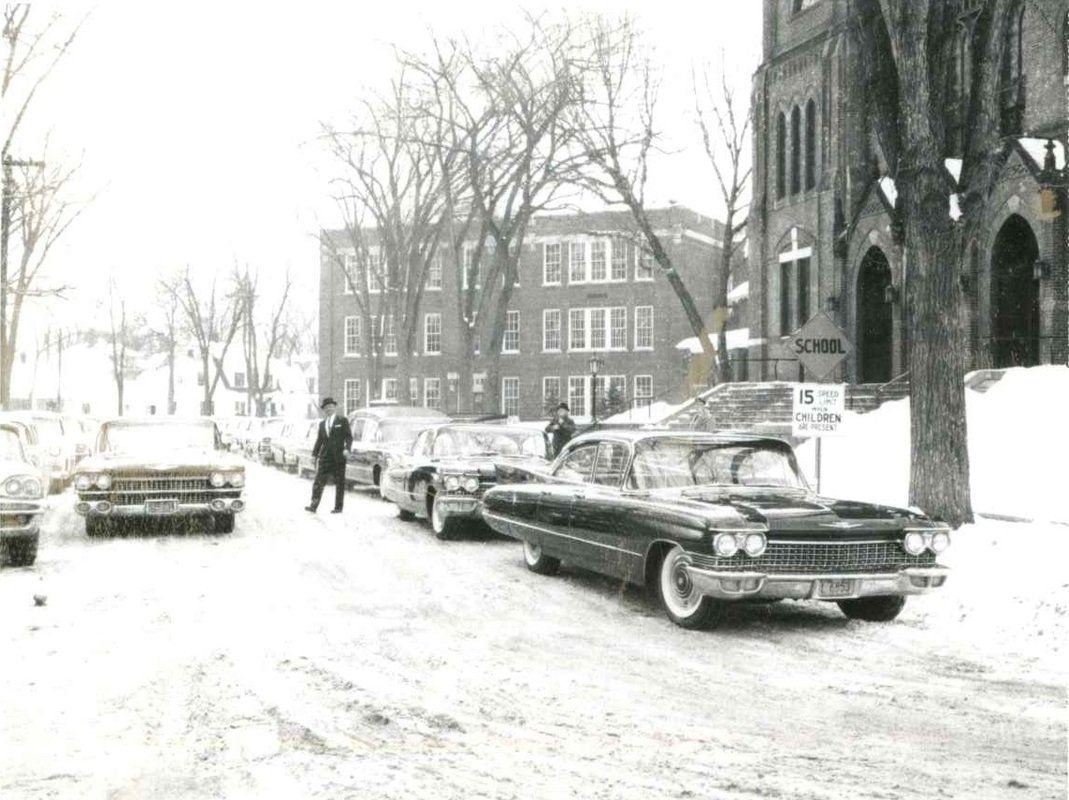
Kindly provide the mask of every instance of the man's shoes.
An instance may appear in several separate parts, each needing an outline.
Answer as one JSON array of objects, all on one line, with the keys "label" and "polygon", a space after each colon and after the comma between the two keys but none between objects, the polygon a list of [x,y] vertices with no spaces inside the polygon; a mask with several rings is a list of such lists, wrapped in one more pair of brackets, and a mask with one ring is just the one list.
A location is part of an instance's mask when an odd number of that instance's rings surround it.
[{"label": "man's shoes", "polygon": [[334,514],[338,514],[342,513],[342,509],[332,509],[330,513]]},{"label": "man's shoes", "polygon": [[304,508],[306,509],[305,510],[312,513],[316,513],[317,509],[313,506],[308,506]]}]

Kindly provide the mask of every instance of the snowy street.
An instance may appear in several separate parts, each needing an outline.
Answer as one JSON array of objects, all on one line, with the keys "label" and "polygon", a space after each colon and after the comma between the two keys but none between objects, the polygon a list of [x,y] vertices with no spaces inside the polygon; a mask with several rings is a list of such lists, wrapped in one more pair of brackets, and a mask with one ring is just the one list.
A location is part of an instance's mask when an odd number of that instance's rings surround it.
[{"label": "snowy street", "polygon": [[205,533],[87,540],[70,492],[52,500],[37,566],[0,572],[0,798],[539,798],[543,797],[878,798],[1061,798],[1066,787],[1065,527],[985,522],[960,530],[944,561],[956,571],[944,591],[911,600],[897,622],[886,625],[847,621],[835,607],[803,602],[739,608],[720,630],[692,633],[673,627],[639,590],[567,568],[555,579],[528,573],[515,543],[486,534],[443,544],[424,525],[398,521],[394,507],[368,494],[350,493],[342,517],[322,513],[314,520],[305,511],[309,482],[251,465],[249,507],[229,537]]}]

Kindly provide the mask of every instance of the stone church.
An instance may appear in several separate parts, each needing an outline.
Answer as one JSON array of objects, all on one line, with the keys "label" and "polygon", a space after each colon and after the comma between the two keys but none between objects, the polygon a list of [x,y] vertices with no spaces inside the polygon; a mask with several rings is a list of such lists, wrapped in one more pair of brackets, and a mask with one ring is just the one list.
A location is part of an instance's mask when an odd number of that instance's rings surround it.
[{"label": "stone church", "polygon": [[[851,0],[764,0],[763,62],[754,76],[754,196],[750,220],[750,379],[799,380],[809,377],[784,349],[782,340],[818,311],[831,315],[854,345],[850,356],[831,378],[848,382],[885,383],[908,373],[902,286],[908,278],[908,262],[891,231],[896,191],[867,120],[866,98],[857,67],[859,44],[851,29],[854,10]],[[969,245],[964,265],[954,264],[967,304],[970,369],[1067,362],[1067,271],[1065,202],[1069,19],[1065,0],[1018,0],[1012,17],[1001,76],[1003,150],[997,191],[989,204],[981,236]],[[968,86],[972,32],[981,4],[975,0],[946,0],[960,5],[956,58],[956,81]],[[955,185],[960,176],[960,128],[951,127],[946,164],[950,214],[960,216]]]}]

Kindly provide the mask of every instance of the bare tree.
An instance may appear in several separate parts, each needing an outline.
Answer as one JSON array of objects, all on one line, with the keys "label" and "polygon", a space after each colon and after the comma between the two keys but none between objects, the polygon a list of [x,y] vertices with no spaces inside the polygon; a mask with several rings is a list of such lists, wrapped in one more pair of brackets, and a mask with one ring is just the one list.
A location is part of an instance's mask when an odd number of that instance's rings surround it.
[{"label": "bare tree", "polygon": [[422,319],[420,313],[427,275],[433,264],[444,223],[441,175],[434,149],[428,146],[427,119],[415,110],[408,74],[402,67],[386,97],[363,104],[351,130],[328,129],[326,133],[332,152],[343,167],[344,174],[335,179],[336,199],[344,215],[346,246],[353,261],[349,261],[331,238],[325,244],[343,269],[351,292],[362,315],[373,387],[378,381],[382,355],[388,350],[398,355],[397,385],[407,387],[412,354],[418,350]]},{"label": "bare tree", "polygon": [[660,139],[655,117],[660,78],[642,50],[639,32],[630,17],[617,21],[601,16],[586,18],[584,44],[574,55],[574,68],[581,96],[571,105],[572,127],[583,153],[583,168],[578,174],[582,184],[607,203],[623,203],[630,212],[643,246],[651,255],[678,298],[692,330],[701,345],[707,363],[713,364],[715,353],[707,326],[690,291],[672,261],[652,223],[645,195],[649,172],[649,160]]},{"label": "bare tree", "polygon": [[568,111],[577,100],[570,55],[574,42],[571,24],[529,16],[519,31],[498,30],[492,58],[484,56],[480,48],[469,42],[435,42],[433,59],[410,58],[426,81],[426,94],[432,97],[430,116],[436,116],[441,156],[453,158],[452,168],[441,167],[461,180],[446,182],[454,193],[449,198],[448,250],[461,280],[463,294],[458,311],[466,357],[477,335],[487,364],[486,404],[493,409],[499,405],[499,363],[509,307],[518,278],[520,257],[534,215],[560,201],[561,194],[572,187],[574,129],[569,124]]},{"label": "bare tree", "polygon": [[8,303],[7,295],[12,295],[10,309],[5,307],[2,316],[6,324],[3,332],[3,360],[0,377],[4,396],[0,398],[0,405],[8,401],[7,395],[22,316],[27,299],[61,297],[67,286],[43,283],[43,268],[51,249],[84,209],[84,205],[66,198],[67,188],[77,170],[61,168],[45,169],[30,166],[19,169],[20,176],[8,188],[18,187],[8,196],[11,204],[11,227],[15,230],[13,269],[8,272],[3,302]]},{"label": "bare tree", "polygon": [[[69,26],[62,15],[54,12],[45,16],[32,12],[30,4],[13,4],[4,6],[0,56],[0,161],[3,165],[0,205],[0,349],[4,353],[0,365],[0,406],[8,403],[13,354],[16,348],[23,301],[29,294],[48,295],[50,291],[38,289],[35,282],[48,251],[77,215],[76,207],[60,199],[74,169],[46,169],[42,161],[16,157],[13,149],[38,91],[70,48],[81,26],[81,21]],[[8,273],[11,228],[20,230],[15,244],[18,273],[13,282]],[[14,307],[9,321],[7,293],[14,282]],[[16,179],[16,168],[26,172]]]},{"label": "bare tree", "polygon": [[911,405],[911,501],[956,525],[972,520],[963,377],[967,346],[964,321],[964,300],[957,270],[945,266],[960,263],[990,200],[1002,144],[999,128],[999,83],[1012,2],[1005,0],[984,1],[971,42],[971,85],[964,87],[963,223],[959,226],[950,217],[948,185],[943,161],[948,151],[951,78],[956,59],[953,46],[957,23],[955,5],[934,0],[859,0],[855,35],[860,39],[860,61],[881,156],[898,189],[894,215],[909,272],[905,290]]},{"label": "bare tree", "polygon": [[276,304],[266,309],[266,318],[259,306],[261,295],[259,273],[251,272],[247,266],[243,273],[235,271],[234,282],[240,303],[242,320],[241,327],[243,351],[246,367],[246,385],[249,413],[258,416],[264,416],[266,407],[265,396],[273,390],[272,362],[279,354],[285,332],[284,318],[292,289],[292,281],[288,269]]},{"label": "bare tree", "polygon": [[703,148],[715,175],[720,196],[725,208],[724,239],[720,260],[714,278],[712,299],[714,310],[713,331],[717,338],[716,355],[712,377],[715,382],[727,380],[729,372],[726,325],[730,312],[727,295],[736,253],[739,247],[739,237],[746,227],[749,185],[752,169],[748,153],[749,133],[753,112],[747,98],[741,109],[721,64],[719,81],[714,84],[706,68],[699,77],[696,71],[692,75],[698,127],[702,138]]},{"label": "bare tree", "polygon": [[213,276],[210,288],[207,292],[196,286],[188,266],[181,277],[165,286],[173,295],[180,311],[184,326],[196,343],[201,364],[201,379],[203,390],[201,413],[207,415],[214,414],[213,397],[222,375],[226,355],[240,327],[243,317],[243,306],[238,292],[233,290],[221,297],[217,279]]}]

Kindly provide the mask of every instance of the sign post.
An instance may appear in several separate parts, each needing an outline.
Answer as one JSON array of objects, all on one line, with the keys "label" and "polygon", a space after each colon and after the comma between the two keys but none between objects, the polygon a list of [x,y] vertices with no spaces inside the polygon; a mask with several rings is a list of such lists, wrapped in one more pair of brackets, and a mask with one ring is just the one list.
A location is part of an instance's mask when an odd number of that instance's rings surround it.
[{"label": "sign post", "polygon": [[[821,492],[822,437],[839,435],[845,408],[845,384],[799,383],[794,390],[792,413],[792,435],[796,437],[816,437],[815,448],[817,492]],[[819,380],[824,380],[854,349],[845,334],[827,314],[822,312],[815,315],[790,337],[788,347],[808,373]]]}]

